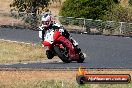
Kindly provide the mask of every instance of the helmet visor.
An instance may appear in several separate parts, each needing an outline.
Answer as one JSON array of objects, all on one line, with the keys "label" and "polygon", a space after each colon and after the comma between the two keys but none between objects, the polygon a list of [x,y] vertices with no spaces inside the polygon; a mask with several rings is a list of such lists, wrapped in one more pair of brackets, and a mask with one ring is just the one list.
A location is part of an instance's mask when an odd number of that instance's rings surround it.
[{"label": "helmet visor", "polygon": [[42,24],[45,25],[49,25],[49,21],[42,21]]}]

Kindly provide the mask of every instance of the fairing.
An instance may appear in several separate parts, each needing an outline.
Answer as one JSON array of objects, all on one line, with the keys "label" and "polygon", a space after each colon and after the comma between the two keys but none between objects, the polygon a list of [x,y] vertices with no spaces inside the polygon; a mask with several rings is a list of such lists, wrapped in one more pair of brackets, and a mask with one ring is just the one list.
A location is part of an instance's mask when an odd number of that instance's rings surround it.
[{"label": "fairing", "polygon": [[66,46],[68,49],[68,54],[71,59],[78,59],[79,57],[78,53],[76,56],[74,48],[72,44],[69,40],[62,36],[61,35],[58,39],[58,41],[62,42],[64,46]]}]

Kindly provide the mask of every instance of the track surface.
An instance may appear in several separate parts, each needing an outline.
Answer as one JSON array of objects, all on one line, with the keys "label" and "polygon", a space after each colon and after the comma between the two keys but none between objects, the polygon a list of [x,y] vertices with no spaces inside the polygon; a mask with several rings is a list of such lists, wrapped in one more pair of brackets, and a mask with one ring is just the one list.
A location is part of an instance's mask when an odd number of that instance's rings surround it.
[{"label": "track surface", "polygon": [[[19,64],[5,65],[1,64],[0,67],[1,68],[34,68],[38,69],[51,68],[75,68],[81,66],[83,66],[87,68],[122,68],[131,69],[132,67],[132,38],[124,37],[108,36],[100,35],[96,35],[78,34],[72,34],[72,35],[78,42],[80,47],[85,54],[86,52],[87,57],[85,60],[85,62],[80,64],[81,63],[76,63],[76,62],[65,64],[62,62],[51,62],[53,61],[47,63],[39,62],[24,64]],[[37,31],[25,30],[13,29],[15,30],[2,28],[0,30],[0,39],[6,39],[16,41],[34,43],[39,43],[40,39],[38,37],[38,33]]]}]

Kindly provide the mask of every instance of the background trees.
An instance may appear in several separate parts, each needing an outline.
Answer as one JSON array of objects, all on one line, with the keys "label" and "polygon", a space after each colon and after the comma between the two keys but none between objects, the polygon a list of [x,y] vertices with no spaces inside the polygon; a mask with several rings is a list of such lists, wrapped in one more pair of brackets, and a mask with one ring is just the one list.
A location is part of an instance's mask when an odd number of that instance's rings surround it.
[{"label": "background trees", "polygon": [[132,8],[130,7],[124,7],[120,5],[115,5],[114,8],[108,11],[107,12],[103,19],[104,20],[108,21],[107,20],[122,22],[130,22],[131,24],[132,20]]},{"label": "background trees", "polygon": [[[60,16],[71,17],[83,18],[92,19],[97,19],[106,20],[121,21],[125,21],[130,22],[132,21],[131,17],[132,19],[131,7],[127,8],[129,7],[122,7],[119,3],[120,0],[65,0],[65,2],[63,4],[59,14]],[[43,11],[46,11],[47,8],[50,3],[50,1],[59,1],[57,0],[14,0],[12,4],[10,5],[13,11],[14,10],[19,12],[23,12],[27,13],[26,17],[21,14],[18,15],[21,17],[23,17],[26,22],[29,22],[30,20],[31,25],[34,26],[37,24],[38,18],[37,16]],[[33,13],[31,15],[31,20],[29,17],[29,13]],[[129,0],[129,4],[131,5],[132,0]],[[59,0],[60,3],[63,0]]]},{"label": "background trees", "polygon": [[[31,28],[35,28],[37,24],[37,20],[38,22],[37,18],[37,14],[40,14],[42,12],[40,11],[46,10],[46,9],[49,4],[50,0],[14,0],[12,4],[9,6],[13,9],[10,10],[14,10],[18,12],[18,13],[23,12],[24,12],[28,15],[25,17],[21,14],[19,14],[20,17],[29,18],[28,16],[29,12],[32,16],[32,20],[31,18],[32,21],[31,24],[33,27]],[[26,21],[28,22],[27,19]]]},{"label": "background trees", "polygon": [[106,12],[114,6],[112,5],[118,3],[118,0],[66,0],[63,5],[63,6],[60,11],[60,15],[64,16],[68,17],[66,16],[73,17],[77,17],[81,18],[80,17],[84,18],[93,19],[102,19],[102,18],[106,13]]}]

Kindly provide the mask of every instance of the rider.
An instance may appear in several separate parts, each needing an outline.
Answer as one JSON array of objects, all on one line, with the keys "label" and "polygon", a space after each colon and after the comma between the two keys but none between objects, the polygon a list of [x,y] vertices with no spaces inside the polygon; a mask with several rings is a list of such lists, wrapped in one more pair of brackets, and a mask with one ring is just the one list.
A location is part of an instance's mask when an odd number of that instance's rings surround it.
[{"label": "rider", "polygon": [[68,39],[72,42],[74,46],[78,46],[78,44],[72,37],[68,32],[67,30],[66,30],[61,26],[59,24],[52,21],[52,17],[47,13],[43,14],[43,15],[41,19],[42,23],[43,24],[39,27],[42,31],[42,42],[44,40],[44,36],[45,32],[46,31],[50,29],[59,29],[59,30],[64,37]]},{"label": "rider", "polygon": [[[50,15],[47,13],[43,14],[43,15],[41,19],[42,23],[40,27],[39,28],[43,31],[40,31],[42,35],[39,36],[42,38],[42,42],[44,39],[44,35],[47,30],[52,29],[58,29],[65,38],[69,39],[72,43],[75,48],[76,46],[77,48],[78,44],[70,35],[67,30],[66,30],[61,26],[57,23],[53,22],[52,19],[51,15]],[[46,50],[46,54],[48,58],[48,59],[52,59],[52,53],[53,55],[52,51],[48,50]]]}]

